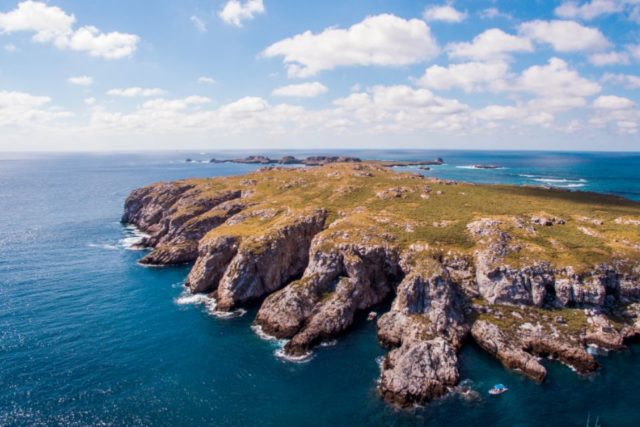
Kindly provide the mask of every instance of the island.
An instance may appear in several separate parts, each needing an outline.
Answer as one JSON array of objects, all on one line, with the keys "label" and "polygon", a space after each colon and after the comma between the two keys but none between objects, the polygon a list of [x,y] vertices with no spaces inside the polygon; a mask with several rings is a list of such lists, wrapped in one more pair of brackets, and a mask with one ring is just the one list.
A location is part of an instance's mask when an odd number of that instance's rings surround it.
[{"label": "island", "polygon": [[[299,159],[293,156],[287,155],[279,159],[275,159],[262,155],[251,155],[243,158],[223,160],[213,158],[209,160],[209,163],[228,163],[249,164],[272,165],[292,165],[315,166],[320,166],[332,163],[361,163],[363,160],[357,157],[347,156],[310,156],[303,159]],[[444,164],[444,160],[439,157],[433,160],[417,161],[399,161],[377,160],[366,160],[366,162],[380,165],[388,167],[401,167],[416,166],[429,170],[428,166]],[[188,163],[194,162],[192,158],[188,158],[184,161]]]},{"label": "island", "polygon": [[541,383],[548,372],[540,357],[551,357],[584,376],[599,369],[592,349],[620,350],[628,340],[640,337],[640,203],[609,195],[503,185],[480,185],[429,178],[413,173],[397,172],[380,163],[362,162],[333,162],[311,168],[266,167],[246,175],[156,183],[133,191],[126,199],[122,222],[136,226],[149,235],[141,244],[152,250],[139,262],[155,266],[194,263],[184,285],[192,292],[210,295],[221,312],[248,306],[259,307],[255,321],[264,333],[286,341],[285,355],[302,358],[320,344],[346,334],[373,310],[382,313],[376,320],[378,342],[390,350],[381,364],[378,389],[385,402],[404,407],[423,404],[451,392],[460,381],[460,350],[470,339],[508,368]]}]

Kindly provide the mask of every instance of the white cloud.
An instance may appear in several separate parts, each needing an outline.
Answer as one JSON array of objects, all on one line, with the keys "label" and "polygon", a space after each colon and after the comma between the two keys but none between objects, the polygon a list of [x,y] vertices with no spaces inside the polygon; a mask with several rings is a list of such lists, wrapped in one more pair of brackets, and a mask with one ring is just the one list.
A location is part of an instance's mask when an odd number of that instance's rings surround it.
[{"label": "white cloud", "polygon": [[259,97],[245,97],[238,100],[223,106],[219,109],[223,114],[242,115],[263,111],[267,109],[269,105],[267,101]]},{"label": "white cloud", "polygon": [[588,59],[590,63],[597,66],[618,65],[624,65],[629,64],[629,54],[625,52],[614,52],[600,53],[596,53],[589,56]]},{"label": "white cloud", "polygon": [[437,55],[439,48],[426,23],[417,19],[406,20],[390,14],[384,14],[369,17],[347,29],[329,28],[318,34],[314,34],[309,31],[277,42],[262,52],[265,57],[275,57],[282,56],[290,77],[307,77],[312,76],[323,70],[331,70],[341,66],[403,66],[425,61]]},{"label": "white cloud", "polygon": [[423,15],[424,19],[428,22],[433,21],[440,21],[452,23],[459,23],[463,21],[467,18],[467,12],[460,12],[450,5],[434,5],[425,9]]},{"label": "white cloud", "polygon": [[507,63],[500,61],[494,62],[472,62],[457,64],[451,64],[447,67],[436,65],[429,67],[417,82],[421,86],[437,90],[446,90],[459,88],[467,92],[481,91],[490,88],[497,89],[503,85],[509,71],[509,67]]},{"label": "white cloud", "polygon": [[167,92],[164,89],[154,88],[128,87],[130,88],[115,88],[108,91],[107,95],[111,96],[128,97],[145,97],[160,96]]},{"label": "white cloud", "polygon": [[637,7],[640,3],[636,0],[592,0],[581,4],[573,0],[568,1],[564,1],[560,6],[555,9],[555,14],[563,18],[578,18],[586,20],[590,20],[603,15],[608,15],[622,12],[626,10],[630,7]]},{"label": "white cloud", "polygon": [[207,28],[206,24],[202,19],[197,16],[194,15],[190,17],[190,20],[194,27],[195,27],[197,31],[202,32],[206,32]]},{"label": "white cloud", "polygon": [[553,49],[559,52],[584,51],[602,50],[610,46],[610,44],[604,35],[598,29],[584,26],[576,22],[570,21],[555,20],[551,21],[536,20],[523,23],[519,27],[520,34],[537,42],[552,44]]},{"label": "white cloud", "polygon": [[560,95],[574,97],[586,97],[594,95],[601,91],[600,85],[582,77],[574,70],[570,69],[568,65],[564,60],[557,58],[551,58],[547,65],[536,65],[528,68],[520,75],[516,81],[516,89],[544,96],[556,97]]},{"label": "white cloud", "polygon": [[217,82],[211,77],[206,76],[202,76],[198,78],[197,81],[200,84],[204,84],[209,85],[214,84]]},{"label": "white cloud", "polygon": [[0,31],[7,33],[22,32],[34,32],[33,41],[41,43],[51,43],[59,49],[69,49],[88,53],[89,55],[109,59],[118,59],[130,56],[135,52],[140,38],[136,35],[117,32],[103,33],[93,26],[84,26],[76,30],[72,28],[76,20],[75,16],[66,14],[60,7],[49,6],[45,3],[28,0],[18,4],[17,8],[7,13],[0,13]]},{"label": "white cloud", "polygon": [[90,98],[85,98],[84,102],[87,106],[91,106],[95,105],[97,101],[96,98],[92,97],[88,97]]},{"label": "white cloud", "polygon": [[615,110],[622,110],[631,109],[635,107],[635,102],[627,98],[623,97],[609,95],[607,96],[599,96],[592,104],[594,108],[598,109]]},{"label": "white cloud", "polygon": [[627,46],[627,49],[632,56],[637,59],[640,60],[640,44],[636,44],[638,45],[631,45]]},{"label": "white cloud", "polygon": [[480,13],[480,17],[484,19],[493,19],[498,18],[513,19],[513,16],[507,13],[502,12],[498,9],[499,8],[493,7],[482,10]]},{"label": "white cloud", "polygon": [[461,58],[477,60],[498,59],[502,59],[513,53],[520,52],[532,52],[534,49],[532,43],[527,39],[509,34],[497,28],[493,28],[485,31],[477,36],[470,42],[452,43],[447,46],[450,58]]},{"label": "white cloud", "polygon": [[242,27],[243,21],[254,19],[256,15],[265,14],[265,9],[263,0],[246,0],[244,3],[239,0],[229,0],[218,14],[223,21],[231,25],[238,27]]},{"label": "white cloud", "polygon": [[3,46],[3,48],[6,52],[13,53],[18,51],[18,49],[15,45],[11,44],[7,44]]},{"label": "white cloud", "polygon": [[282,87],[277,88],[273,90],[272,95],[282,97],[307,97],[305,98],[315,97],[325,93],[329,90],[327,87],[319,82],[310,82],[306,83],[289,85]]},{"label": "white cloud", "polygon": [[521,118],[526,114],[525,110],[512,106],[494,105],[490,105],[481,109],[476,112],[476,116],[481,119],[490,121],[499,120],[507,120]]},{"label": "white cloud", "polygon": [[83,75],[84,76],[79,76],[71,77],[67,80],[70,84],[74,85],[83,86],[89,86],[93,84],[93,78],[89,76]]},{"label": "white cloud", "polygon": [[90,26],[85,26],[75,31],[67,41],[64,46],[74,50],[87,52],[90,56],[100,57],[108,59],[119,59],[131,56],[135,52],[139,38],[135,35],[117,32],[105,33],[101,33],[97,28]]},{"label": "white cloud", "polygon": [[55,124],[57,120],[73,116],[68,112],[54,107],[50,107],[51,98],[44,96],[35,96],[27,93],[12,91],[0,91],[0,127],[11,126],[32,129],[47,124]]},{"label": "white cloud", "polygon": [[632,89],[640,89],[640,76],[623,74],[618,74],[606,73],[603,77],[603,81],[624,86],[625,88]]},{"label": "white cloud", "polygon": [[207,104],[212,102],[211,98],[199,96],[190,96],[185,98],[172,100],[168,100],[160,98],[147,101],[143,104],[143,108],[157,110],[184,110],[191,106],[195,106]]}]

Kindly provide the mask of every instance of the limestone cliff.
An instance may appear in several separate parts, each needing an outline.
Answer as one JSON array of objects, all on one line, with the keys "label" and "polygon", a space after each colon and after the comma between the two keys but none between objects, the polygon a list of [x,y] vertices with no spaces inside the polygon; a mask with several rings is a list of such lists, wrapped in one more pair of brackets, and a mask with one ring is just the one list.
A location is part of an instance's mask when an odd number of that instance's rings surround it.
[{"label": "limestone cliff", "polygon": [[258,302],[256,322],[266,333],[288,341],[283,351],[293,357],[306,354],[319,344],[349,332],[358,316],[393,303],[377,320],[378,339],[389,351],[382,364],[378,389],[386,401],[402,406],[421,404],[443,395],[460,381],[458,353],[468,336],[507,367],[540,382],[548,375],[541,357],[552,357],[584,374],[597,369],[597,361],[585,349],[589,344],[612,350],[623,348],[625,340],[640,336],[640,204],[610,196],[526,187],[472,185],[395,172],[377,163],[351,162],[304,168],[269,167],[245,176],[187,180],[152,185],[133,191],[126,201],[122,222],[135,225],[150,236],[141,244],[152,249],[140,263],[158,265],[194,263],[185,284],[191,292],[211,294],[222,312]]}]

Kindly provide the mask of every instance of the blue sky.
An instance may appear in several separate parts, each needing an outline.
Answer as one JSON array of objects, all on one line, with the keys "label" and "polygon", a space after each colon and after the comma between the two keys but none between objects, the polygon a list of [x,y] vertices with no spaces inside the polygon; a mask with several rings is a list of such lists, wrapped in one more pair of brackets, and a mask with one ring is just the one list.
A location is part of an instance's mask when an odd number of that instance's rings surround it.
[{"label": "blue sky", "polygon": [[640,150],[640,0],[512,1],[422,1],[360,0],[324,1],[250,0],[124,1],[94,2],[63,0],[21,2],[0,0],[0,150],[105,150],[283,148],[459,148],[488,149]]}]

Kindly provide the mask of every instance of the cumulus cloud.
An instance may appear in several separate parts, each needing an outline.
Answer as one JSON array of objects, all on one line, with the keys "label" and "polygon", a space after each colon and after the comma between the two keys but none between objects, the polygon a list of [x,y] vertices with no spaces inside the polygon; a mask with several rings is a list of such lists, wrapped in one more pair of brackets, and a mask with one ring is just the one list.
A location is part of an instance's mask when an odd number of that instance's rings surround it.
[{"label": "cumulus cloud", "polygon": [[565,1],[555,9],[555,14],[563,18],[577,18],[585,20],[591,20],[600,16],[613,14],[627,11],[632,15],[637,12],[640,4],[637,0],[593,0],[585,2],[581,4],[573,0]]},{"label": "cumulus cloud", "polygon": [[130,88],[115,88],[108,91],[107,95],[111,96],[126,97],[147,97],[160,96],[167,92],[164,89],[154,88],[128,87]]},{"label": "cumulus cloud", "polygon": [[640,76],[624,74],[620,74],[606,73],[603,77],[603,81],[606,82],[623,86],[629,89],[640,89]]},{"label": "cumulus cloud", "polygon": [[347,29],[329,28],[315,35],[310,31],[276,42],[262,52],[264,57],[282,57],[290,77],[310,77],[321,71],[334,69],[343,66],[403,66],[425,61],[437,55],[438,46],[427,24],[423,21],[416,19],[406,20],[390,14],[384,14],[369,17]]},{"label": "cumulus cloud", "polygon": [[533,52],[534,48],[532,43],[528,39],[506,33],[500,29],[494,28],[485,31],[477,36],[470,42],[452,43],[446,46],[451,58],[460,58],[476,60],[498,59],[502,59],[513,53],[522,52]]},{"label": "cumulus cloud", "polygon": [[328,88],[324,85],[319,82],[310,82],[306,83],[289,85],[282,87],[277,88],[273,90],[272,95],[282,97],[302,97],[309,98],[318,96],[327,92]]},{"label": "cumulus cloud", "polygon": [[109,59],[119,59],[131,56],[135,51],[140,38],[136,35],[117,32],[103,33],[94,26],[84,26],[74,30],[73,26],[76,20],[75,15],[69,15],[57,6],[50,6],[45,3],[28,0],[18,4],[17,9],[4,13],[0,13],[0,31],[5,33],[24,32],[34,32],[33,41],[41,43],[50,43],[60,49],[68,49],[88,53],[89,55]]},{"label": "cumulus cloud", "polygon": [[559,58],[551,58],[546,65],[537,65],[527,68],[518,78],[516,82],[516,87],[520,90],[530,92],[538,95],[551,96],[563,95],[567,96],[586,97],[594,95],[600,92],[601,88],[599,84],[580,76],[578,72],[569,68],[568,64],[563,60]]},{"label": "cumulus cloud", "polygon": [[574,21],[554,20],[550,21],[536,20],[523,23],[519,27],[520,34],[534,41],[542,43],[549,43],[557,52],[587,51],[602,50],[610,46],[609,42],[599,29],[584,26]]},{"label": "cumulus cloud", "polygon": [[206,24],[202,19],[197,16],[194,15],[190,17],[190,20],[194,27],[195,27],[197,31],[202,32],[206,32],[207,28]]},{"label": "cumulus cloud", "polygon": [[200,76],[197,80],[198,83],[200,84],[204,84],[209,85],[214,84],[217,82],[212,77],[206,76]]},{"label": "cumulus cloud", "polygon": [[93,78],[89,76],[83,75],[84,76],[79,76],[71,77],[67,80],[70,84],[74,85],[83,86],[89,86],[93,84]]},{"label": "cumulus cloud", "polygon": [[629,64],[629,54],[625,52],[614,52],[597,53],[589,55],[588,59],[590,63],[597,66],[620,65],[625,65]]},{"label": "cumulus cloud", "polygon": [[30,129],[47,124],[54,124],[59,119],[71,117],[72,113],[50,106],[51,98],[44,96],[35,96],[27,93],[14,91],[0,91],[0,127],[10,126],[13,127],[24,127]]},{"label": "cumulus cloud", "polygon": [[472,62],[457,64],[452,64],[447,67],[436,65],[429,67],[417,82],[421,86],[437,90],[446,90],[458,88],[468,92],[482,91],[490,88],[497,89],[504,85],[504,81],[507,76],[509,69],[508,63],[500,61],[495,62]]},{"label": "cumulus cloud", "polygon": [[7,44],[3,46],[3,48],[6,52],[13,53],[18,51],[18,48],[13,44]]},{"label": "cumulus cloud", "polygon": [[429,22],[432,21],[440,21],[452,23],[459,23],[463,21],[467,18],[467,12],[460,12],[450,5],[434,5],[425,9],[423,15],[424,19]]},{"label": "cumulus cloud", "polygon": [[221,19],[228,24],[238,27],[243,27],[243,21],[254,19],[256,15],[265,14],[265,9],[263,0],[247,0],[244,2],[237,0],[229,0],[218,14]]},{"label": "cumulus cloud", "polygon": [[593,107],[597,109],[616,110],[622,110],[631,109],[635,107],[635,102],[627,98],[616,96],[609,95],[605,96],[600,96],[592,102]]}]

